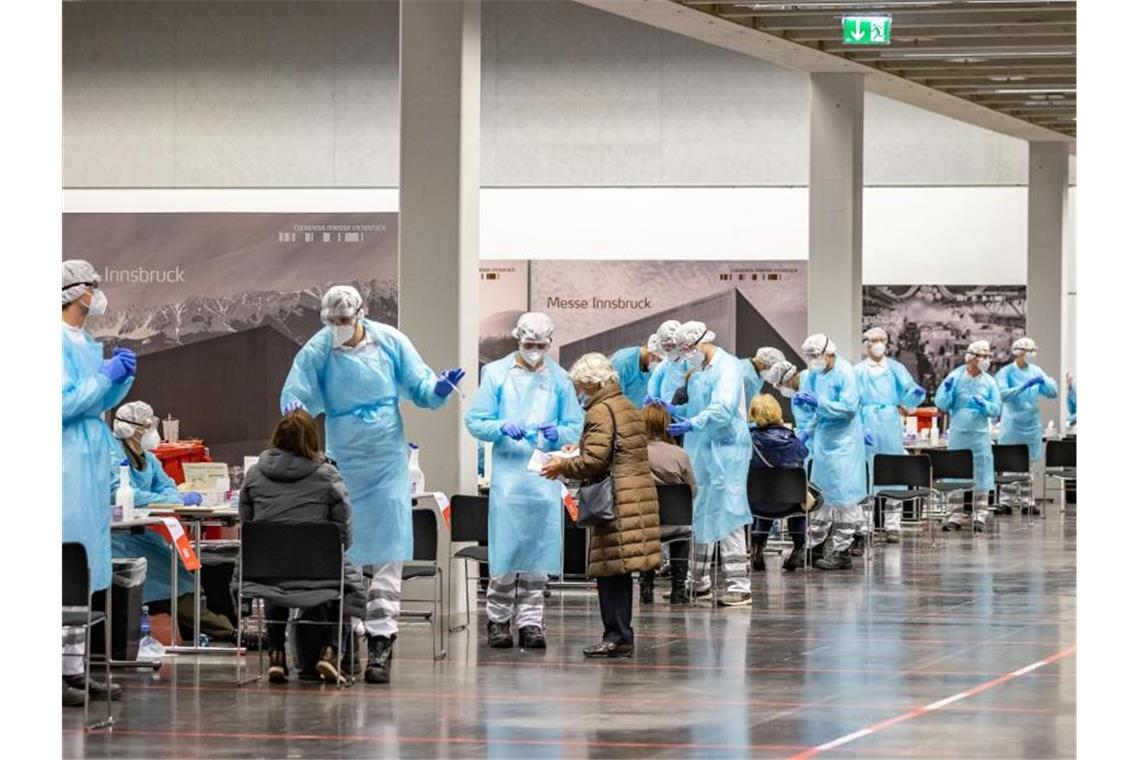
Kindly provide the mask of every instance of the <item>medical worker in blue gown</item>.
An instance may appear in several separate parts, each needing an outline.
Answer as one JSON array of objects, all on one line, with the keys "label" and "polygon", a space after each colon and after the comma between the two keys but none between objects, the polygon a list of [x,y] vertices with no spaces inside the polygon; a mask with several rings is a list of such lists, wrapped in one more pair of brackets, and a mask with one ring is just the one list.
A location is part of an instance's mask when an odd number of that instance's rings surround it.
[{"label": "medical worker in blue gown", "polygon": [[[119,488],[120,463],[127,463],[135,508],[147,508],[155,504],[201,505],[201,495],[196,492],[180,492],[175,482],[164,470],[160,462],[152,452],[160,442],[157,427],[158,422],[151,406],[143,401],[133,401],[120,406],[115,412],[112,425],[113,434],[120,443],[113,455],[111,487],[112,494]],[[112,534],[112,553],[115,558],[146,558],[147,566],[143,592],[143,603],[149,605],[169,603],[171,596],[171,550],[168,542],[151,529],[142,532],[116,531]],[[180,562],[176,566],[177,619],[184,628],[193,624],[194,611],[193,578]],[[234,628],[227,618],[203,608],[200,612],[201,630],[212,639],[233,639]]]},{"label": "medical worker in blue gown", "polygon": [[[850,551],[862,513],[861,505],[868,493],[865,466],[864,438],[860,416],[860,391],[853,368],[846,360],[837,355],[835,343],[822,334],[808,336],[802,347],[810,372],[801,375],[798,390],[793,397],[793,407],[806,407],[812,410],[812,420],[808,423],[812,464],[811,479],[822,491],[824,504],[810,513],[809,540],[816,568],[826,570],[847,569],[851,567]],[[830,553],[822,551],[829,532],[832,540]]]},{"label": "medical worker in blue gown", "polygon": [[[973,530],[979,533],[984,531],[989,493],[994,488],[994,471],[989,424],[990,420],[999,416],[1001,409],[1001,396],[996,382],[988,372],[991,361],[991,350],[988,341],[980,340],[969,344],[965,355],[966,363],[953,370],[937,389],[934,402],[938,409],[951,415],[948,437],[948,449],[953,450],[967,449],[972,452],[974,473],[973,512]],[[943,531],[960,530],[965,519],[962,509],[956,509],[944,522]]]},{"label": "medical worker in blue gown", "polygon": [[364,628],[368,638],[368,661],[364,679],[370,683],[389,683],[393,642],[396,638],[403,562],[412,558],[412,517],[407,444],[398,405],[401,400],[411,400],[417,407],[439,409],[464,375],[463,369],[451,369],[437,375],[422,359],[410,340],[396,328],[366,318],[363,299],[352,286],[333,286],[322,297],[321,321],[326,325],[301,348],[286,379],[280,401],[283,414],[302,408],[312,416],[324,414],[327,455],[338,464],[352,503],[354,540],[347,556],[352,564],[373,566]]},{"label": "medical worker in blue gown", "polygon": [[523,313],[512,335],[519,341],[519,350],[486,365],[473,404],[464,417],[467,429],[476,439],[493,443],[489,525],[489,585],[487,593],[488,643],[493,648],[512,648],[511,622],[516,623],[520,648],[544,650],[543,595],[548,576],[562,573],[563,511],[560,482],[547,480],[527,467],[535,451],[550,452],[579,441],[585,415],[567,371],[547,357],[555,325],[545,313]]},{"label": "medical worker in blue gown", "polygon": [[618,375],[618,379],[622,392],[637,409],[642,408],[647,395],[649,379],[661,360],[657,352],[659,343],[656,333],[650,335],[645,345],[621,348],[609,357],[610,361]]},{"label": "medical worker in blue gown", "polygon": [[[1043,431],[1038,403],[1039,398],[1055,399],[1058,395],[1058,384],[1035,364],[1037,348],[1032,338],[1024,337],[1013,342],[1012,351],[1015,360],[1001,368],[994,377],[1002,400],[1001,423],[998,444],[1026,444],[1029,448],[1031,462],[1041,461],[1043,454]],[[1012,489],[1004,489],[1002,493],[1002,503],[1010,506],[1017,495]],[[1032,493],[1021,506],[1023,514],[1031,509],[1035,515],[1040,511],[1032,503]]]},{"label": "medical worker in blue gown", "polygon": [[711,594],[709,571],[715,543],[720,542],[727,591],[717,602],[722,606],[746,606],[751,604],[751,586],[746,545],[746,528],[753,520],[747,497],[747,478],[752,449],[746,418],[743,380],[739,360],[714,344],[715,335],[703,322],[691,321],[682,325],[677,334],[683,360],[694,372],[684,416],[666,428],[671,436],[684,435],[684,447],[691,460],[699,487],[693,513],[694,555],[690,565],[690,577],[694,596],[701,597]]},{"label": "medical worker in blue gown", "polygon": [[750,405],[751,401],[761,390],[765,382],[771,383],[772,369],[778,363],[786,360],[784,354],[775,347],[766,346],[758,349],[753,357],[739,359],[745,388],[745,405]]},{"label": "medical worker in blue gown", "polygon": [[684,388],[689,369],[681,356],[678,334],[681,324],[678,320],[667,320],[661,324],[655,334],[657,339],[656,350],[663,359],[652,372],[647,383],[646,396],[643,400],[643,405],[655,400],[663,401],[668,404],[672,402],[678,389]]},{"label": "medical worker in blue gown", "polygon": [[[107,589],[111,583],[110,496],[111,471],[109,465],[116,444],[102,416],[121,402],[131,388],[137,364],[134,353],[122,347],[114,350],[110,359],[104,359],[104,347],[85,330],[87,317],[105,314],[108,300],[99,286],[100,276],[89,262],[76,259],[62,263],[62,541],[82,543],[86,549],[91,590]],[[80,628],[63,628],[63,705],[83,706],[85,631]],[[94,698],[121,697],[121,687],[90,680]]]},{"label": "medical worker in blue gown", "polygon": [[[860,393],[860,411],[864,433],[865,449],[868,471],[873,473],[873,459],[876,454],[904,455],[902,414],[912,412],[925,398],[925,390],[915,382],[906,368],[898,361],[886,356],[887,334],[881,327],[873,327],[863,334],[866,357],[854,367]],[[884,501],[883,510],[886,543],[900,542],[902,510],[897,501],[889,505]]]}]

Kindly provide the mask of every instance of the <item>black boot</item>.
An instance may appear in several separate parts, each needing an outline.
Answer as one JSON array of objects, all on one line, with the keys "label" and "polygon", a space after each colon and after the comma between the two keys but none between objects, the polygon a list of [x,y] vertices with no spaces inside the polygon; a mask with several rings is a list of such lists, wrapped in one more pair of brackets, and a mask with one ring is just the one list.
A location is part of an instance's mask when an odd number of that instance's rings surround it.
[{"label": "black boot", "polygon": [[368,660],[365,672],[365,679],[366,683],[385,684],[390,682],[391,662],[393,647],[396,636],[394,633],[391,637],[379,636],[368,636]]},{"label": "black boot", "polygon": [[[122,698],[122,687],[116,683],[111,683],[110,688],[105,682],[92,678],[90,680],[90,698],[93,700],[106,700],[109,694],[111,700],[117,701]],[[64,676],[63,680],[69,685],[82,691],[84,689],[86,679],[83,674]]]},{"label": "black boot", "polygon": [[813,567],[818,567],[819,563],[829,557],[832,552],[832,546],[830,538],[821,543],[813,547],[809,550],[811,565]]},{"label": "black boot", "polygon": [[849,569],[852,567],[850,548],[841,551],[834,551],[816,564],[816,568],[822,570],[834,570]]},{"label": "black boot", "polygon": [[856,534],[853,538],[852,543],[848,550],[851,556],[863,556],[865,550],[866,538],[863,534]]},{"label": "black boot", "polygon": [[519,637],[519,646],[523,649],[538,649],[542,650],[546,649],[546,642],[543,630],[539,625],[521,626],[518,631]]},{"label": "black boot", "polygon": [[651,570],[642,572],[639,577],[640,595],[640,601],[642,605],[648,605],[653,603],[653,599],[656,571]]},{"label": "black boot", "polygon": [[62,691],[63,692],[62,701],[64,707],[83,707],[85,703],[85,697],[83,689],[75,687],[69,684],[66,677],[64,677]]},{"label": "black boot", "polygon": [[489,647],[508,649],[513,647],[513,640],[511,630],[511,625],[509,621],[499,622],[487,621],[487,639]]},{"label": "black boot", "polygon": [[668,598],[670,605],[679,605],[684,603],[686,579],[686,573],[675,567],[670,579],[671,583],[670,593]]},{"label": "black boot", "polygon": [[805,547],[801,544],[794,545],[790,553],[783,563],[783,569],[787,572],[793,572],[797,569],[805,567]]},{"label": "black boot", "polygon": [[751,566],[753,571],[758,572],[765,572],[766,566],[764,556],[764,549],[766,545],[768,536],[766,534],[757,537],[754,543],[752,549]]}]

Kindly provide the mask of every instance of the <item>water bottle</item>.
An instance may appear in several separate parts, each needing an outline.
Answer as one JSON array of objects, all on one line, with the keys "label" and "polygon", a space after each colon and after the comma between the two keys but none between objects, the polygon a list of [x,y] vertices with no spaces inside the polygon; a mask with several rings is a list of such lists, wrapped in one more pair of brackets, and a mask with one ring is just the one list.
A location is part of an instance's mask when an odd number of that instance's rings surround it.
[{"label": "water bottle", "polygon": [[[148,606],[144,604],[142,611],[140,628],[141,634],[138,652],[138,659],[149,660],[161,658],[165,655],[165,647],[151,635],[151,625]],[[176,624],[172,615],[172,625]]]},{"label": "water bottle", "polygon": [[425,493],[425,477],[419,463],[419,447],[413,443],[409,443],[409,477],[411,488],[411,493],[414,495]]},{"label": "water bottle", "polygon": [[119,485],[115,495],[114,514],[119,519],[124,521],[133,519],[134,492],[130,482],[129,465],[125,458],[120,464]]}]

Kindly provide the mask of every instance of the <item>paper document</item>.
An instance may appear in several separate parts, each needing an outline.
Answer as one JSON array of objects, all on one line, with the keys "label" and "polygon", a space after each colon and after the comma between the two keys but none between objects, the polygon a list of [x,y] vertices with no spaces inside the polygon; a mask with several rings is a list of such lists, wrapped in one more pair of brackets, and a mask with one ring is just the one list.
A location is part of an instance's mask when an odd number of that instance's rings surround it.
[{"label": "paper document", "polygon": [[544,452],[536,449],[532,454],[527,466],[528,470],[538,473],[553,458],[559,458],[563,459],[575,457],[577,453],[567,453],[562,451]]}]

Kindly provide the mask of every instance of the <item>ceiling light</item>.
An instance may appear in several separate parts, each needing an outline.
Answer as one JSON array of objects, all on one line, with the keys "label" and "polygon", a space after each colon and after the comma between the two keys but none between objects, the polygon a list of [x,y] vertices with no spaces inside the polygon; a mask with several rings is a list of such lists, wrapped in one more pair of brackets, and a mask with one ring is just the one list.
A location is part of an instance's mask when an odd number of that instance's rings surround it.
[{"label": "ceiling light", "polygon": [[[1006,88],[987,90],[987,92],[995,94],[1017,94],[1060,93],[1076,93],[1076,88],[1041,87],[1043,88]],[[1046,97],[1042,94],[1041,97]]]}]

